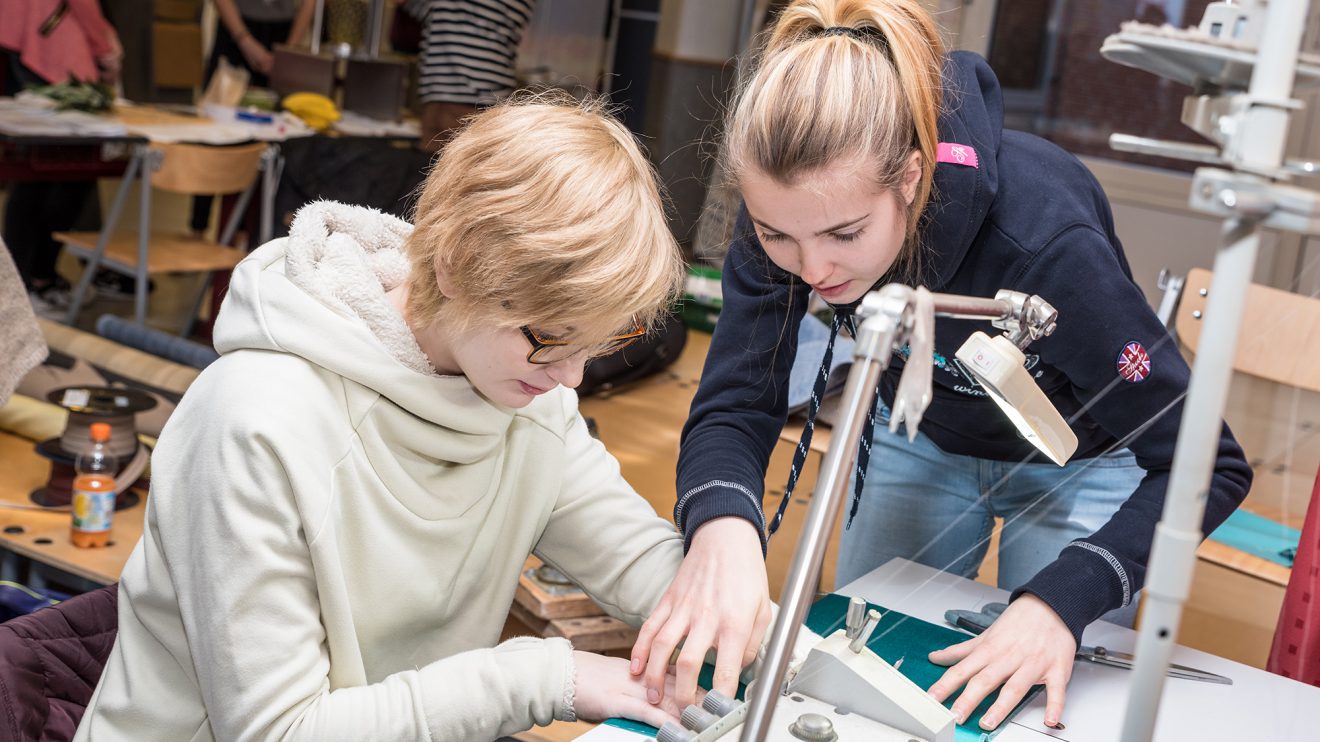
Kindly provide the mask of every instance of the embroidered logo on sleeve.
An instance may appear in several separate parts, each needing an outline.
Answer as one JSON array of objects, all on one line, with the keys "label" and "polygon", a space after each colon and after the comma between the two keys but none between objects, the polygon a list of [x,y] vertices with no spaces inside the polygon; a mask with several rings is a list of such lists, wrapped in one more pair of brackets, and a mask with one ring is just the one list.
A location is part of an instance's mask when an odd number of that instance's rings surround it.
[{"label": "embroidered logo on sleeve", "polygon": [[1135,383],[1143,381],[1151,374],[1151,361],[1146,349],[1138,342],[1132,341],[1126,344],[1118,356],[1116,364],[1119,375],[1128,382]]},{"label": "embroidered logo on sleeve", "polygon": [[939,142],[937,152],[937,162],[955,164],[979,169],[979,160],[975,149],[969,145],[944,142]]}]

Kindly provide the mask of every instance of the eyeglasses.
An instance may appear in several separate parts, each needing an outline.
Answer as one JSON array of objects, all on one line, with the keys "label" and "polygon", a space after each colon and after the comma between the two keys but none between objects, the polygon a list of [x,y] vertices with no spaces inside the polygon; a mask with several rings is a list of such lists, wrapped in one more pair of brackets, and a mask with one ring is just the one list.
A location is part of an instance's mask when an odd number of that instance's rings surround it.
[{"label": "eyeglasses", "polygon": [[589,352],[588,359],[610,354],[634,343],[645,334],[645,329],[639,325],[629,332],[610,337],[603,343],[594,348],[579,346],[562,339],[540,334],[525,324],[520,329],[532,348],[527,355],[527,362],[538,365],[546,365],[559,362],[585,351]]}]

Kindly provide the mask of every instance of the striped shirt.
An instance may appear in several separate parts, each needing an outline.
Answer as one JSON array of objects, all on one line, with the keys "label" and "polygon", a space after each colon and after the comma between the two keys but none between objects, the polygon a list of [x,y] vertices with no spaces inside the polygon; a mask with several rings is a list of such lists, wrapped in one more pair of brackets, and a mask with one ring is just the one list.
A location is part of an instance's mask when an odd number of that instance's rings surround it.
[{"label": "striped shirt", "polygon": [[511,93],[516,88],[515,63],[518,47],[531,15],[535,0],[429,0],[426,5],[420,61],[419,96],[424,103],[440,102],[488,105]]}]

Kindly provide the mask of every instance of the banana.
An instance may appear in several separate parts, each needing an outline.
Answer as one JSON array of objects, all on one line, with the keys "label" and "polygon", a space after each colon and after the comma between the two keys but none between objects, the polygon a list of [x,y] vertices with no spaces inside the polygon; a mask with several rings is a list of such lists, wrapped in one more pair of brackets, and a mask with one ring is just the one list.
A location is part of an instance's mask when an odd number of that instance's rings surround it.
[{"label": "banana", "polygon": [[310,127],[319,131],[325,130],[334,122],[341,118],[341,114],[332,100],[323,95],[307,92],[301,92],[288,95],[283,99],[282,104],[284,108],[300,118]]}]

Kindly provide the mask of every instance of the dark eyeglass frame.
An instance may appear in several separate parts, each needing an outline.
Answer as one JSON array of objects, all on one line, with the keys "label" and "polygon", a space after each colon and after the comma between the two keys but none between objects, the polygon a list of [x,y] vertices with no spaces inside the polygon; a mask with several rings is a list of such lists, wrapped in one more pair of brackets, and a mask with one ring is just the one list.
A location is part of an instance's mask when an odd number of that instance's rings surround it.
[{"label": "dark eyeglass frame", "polygon": [[[548,360],[543,357],[548,351],[572,345],[569,341],[540,335],[529,326],[523,325],[519,329],[532,347],[527,356],[527,362],[536,365],[549,365],[573,356]],[[645,334],[645,328],[637,324],[633,330],[626,333],[610,337],[590,356],[596,357],[620,350],[634,343]]]}]

